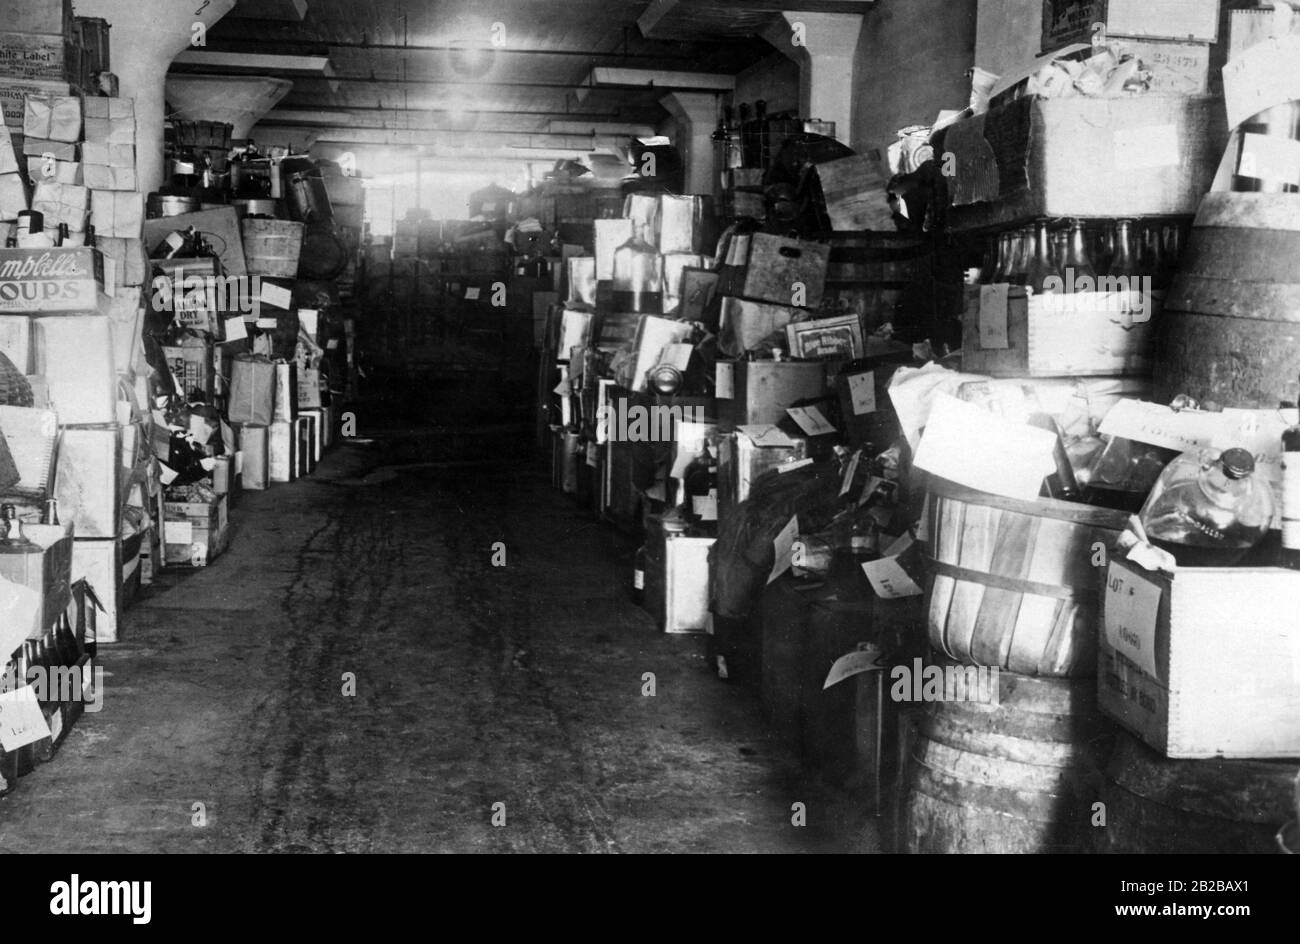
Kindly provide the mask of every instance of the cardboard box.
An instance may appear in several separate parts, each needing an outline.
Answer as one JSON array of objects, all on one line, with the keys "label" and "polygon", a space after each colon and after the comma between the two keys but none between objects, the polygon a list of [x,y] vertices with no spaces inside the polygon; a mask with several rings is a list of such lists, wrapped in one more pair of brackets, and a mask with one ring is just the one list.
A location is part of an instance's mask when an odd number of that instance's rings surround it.
[{"label": "cardboard box", "polygon": [[316,463],[315,452],[315,435],[314,426],[317,418],[312,415],[300,415],[294,422],[297,439],[297,467],[299,478],[309,475],[314,471]]},{"label": "cardboard box", "polygon": [[1100,709],[1154,748],[1173,758],[1278,758],[1300,756],[1300,634],[1294,604],[1300,591],[1300,572],[1275,568],[1180,568],[1174,577],[1148,572],[1127,561],[1111,559],[1102,596],[1098,692]]},{"label": "cardboard box", "polygon": [[114,360],[111,321],[105,314],[37,319],[35,323],[36,371],[46,379],[51,402],[58,415],[60,425],[96,425],[117,423],[117,404],[118,400],[117,369]]},{"label": "cardboard box", "polygon": [[1042,35],[1042,53],[1049,53],[1074,43],[1087,43],[1091,40],[1093,23],[1104,23],[1108,35],[1212,43],[1218,42],[1219,26],[1219,0],[1043,0]]},{"label": "cardboard box", "polygon": [[81,140],[82,117],[81,98],[74,96],[28,95],[25,99],[23,133],[27,138],[47,139],[53,141],[75,143]]},{"label": "cardboard box", "polygon": [[85,180],[82,164],[78,162],[47,160],[42,157],[31,156],[26,158],[26,175],[29,182],[34,186],[45,180],[51,181],[57,184],[67,184],[85,187]]},{"label": "cardboard box", "polygon": [[727,357],[739,357],[769,340],[775,340],[778,344],[785,341],[785,329],[801,312],[797,309],[783,305],[744,300],[729,296],[722,298],[719,334],[719,350]]},{"label": "cardboard box", "polygon": [[708,633],[711,629],[712,616],[709,610],[709,552],[717,539],[710,537],[666,536],[656,517],[647,525],[644,598],[646,607],[662,632],[676,634]]},{"label": "cardboard box", "polygon": [[243,487],[249,490],[264,490],[269,487],[269,428],[265,426],[239,425],[238,430],[239,450],[236,455],[236,474],[241,476]]},{"label": "cardboard box", "polygon": [[139,189],[135,167],[115,167],[88,163],[84,163],[83,178],[86,187],[96,191],[134,191]]},{"label": "cardboard box", "polygon": [[613,279],[614,253],[616,249],[631,238],[633,234],[633,221],[626,219],[600,219],[594,221],[595,242],[596,276],[597,281],[607,281]]},{"label": "cardboard box", "polygon": [[1169,215],[1194,215],[1213,183],[1228,137],[1224,104],[1218,97],[1150,94],[1128,98],[1020,99],[949,127],[945,145],[954,156],[955,175],[949,179],[951,227],[959,231],[1017,224],[1041,218],[1126,218]]},{"label": "cardboard box", "polygon": [[756,424],[742,427],[720,438],[718,464],[719,500],[719,520],[724,520],[738,505],[749,497],[752,483],[772,468],[795,467],[807,458],[807,437],[788,435],[771,425]]},{"label": "cardboard box", "polygon": [[0,111],[3,115],[3,124],[15,134],[21,136],[25,107],[25,96],[32,94],[69,95],[71,86],[65,81],[29,80],[6,79],[0,83]]},{"label": "cardboard box", "polygon": [[167,565],[202,567],[212,562],[225,550],[227,534],[227,496],[221,495],[209,502],[164,502],[164,559]]},{"label": "cardboard box", "polygon": [[763,361],[737,361],[732,364],[733,394],[731,398],[719,398],[718,408],[720,416],[729,429],[752,425],[776,424],[786,418],[786,410],[799,401],[819,398],[827,395],[825,362]]},{"label": "cardboard box", "polygon": [[141,238],[144,221],[144,198],[142,194],[131,192],[105,191],[91,191],[91,222],[95,226],[97,235],[124,238]]},{"label": "cardboard box", "polygon": [[22,143],[23,156],[44,158],[48,155],[54,159],[60,161],[74,162],[78,160],[78,147],[76,143],[60,142],[30,137],[24,137]]},{"label": "cardboard box", "polygon": [[138,288],[128,289],[124,288],[108,303],[107,312],[111,325],[115,368],[121,373],[129,369],[136,363],[137,354],[143,352],[142,337],[144,314],[141,297],[142,291]]},{"label": "cardboard box", "polygon": [[[118,120],[134,119],[135,115],[134,104],[134,99],[127,97],[115,97],[94,96],[85,98],[84,110],[86,118]],[[92,138],[87,134],[87,140],[97,140]],[[107,142],[115,144],[123,142]]]},{"label": "cardboard box", "polygon": [[[1262,41],[1273,38],[1275,30],[1275,11],[1270,7],[1254,9],[1230,10],[1230,19],[1228,60],[1233,60],[1246,50]],[[1300,18],[1293,17],[1291,23],[1291,35],[1300,35]]]},{"label": "cardboard box", "polygon": [[[29,203],[26,189],[21,174],[16,173],[0,174],[0,220],[12,221],[17,219],[20,213],[29,209]],[[0,310],[3,310],[3,299],[0,295]]]},{"label": "cardboard box", "polygon": [[20,167],[17,157],[17,150],[8,128],[0,127],[0,174],[11,174],[20,172]]},{"label": "cardboard box", "polygon": [[[1163,293],[1152,293],[1147,300],[1134,299],[1129,293],[1115,292],[1028,296],[1023,288],[1010,286],[1005,310],[988,298],[981,300],[981,286],[966,286],[967,301],[963,319],[963,367],[965,371],[999,377],[1150,376],[1153,364],[1155,330],[1163,309]],[[1149,307],[1149,313],[1125,312],[1139,306]]]},{"label": "cardboard box", "polygon": [[63,35],[70,35],[72,20],[72,0],[8,0],[5,12],[5,28],[18,32]]},{"label": "cardboard box", "polygon": [[136,153],[133,145],[125,144],[112,144],[88,141],[81,145],[81,155],[83,162],[98,165],[119,168],[136,168]]},{"label": "cardboard box", "polygon": [[81,82],[81,50],[71,42],[66,35],[38,32],[5,32],[0,32],[0,79],[27,82],[35,80],[57,81],[77,84]]},{"label": "cardboard box", "polygon": [[326,431],[328,423],[328,414],[324,408],[302,409],[300,416],[309,418],[312,424],[311,428],[313,436],[312,449],[312,457],[313,463],[319,463],[324,451]]},{"label": "cardboard box", "polygon": [[210,400],[214,389],[213,346],[211,340],[201,344],[193,344],[181,347],[164,347],[163,352],[174,377],[187,395],[197,389],[204,398]]},{"label": "cardboard box", "polygon": [[24,315],[0,315],[0,353],[4,354],[20,373],[26,375],[34,373],[34,364],[32,334],[32,320]]},{"label": "cardboard box", "polygon": [[317,409],[321,408],[321,398],[320,385],[321,375],[319,370],[306,368],[299,371],[297,390],[297,405],[300,411]]},{"label": "cardboard box", "polygon": [[103,297],[104,281],[104,258],[95,248],[75,247],[40,249],[0,249],[0,312],[18,312],[36,314],[77,313],[96,312]]},{"label": "cardboard box", "polygon": [[269,428],[268,441],[268,463],[269,479],[271,483],[286,483],[297,479],[297,451],[298,441],[295,427],[293,421],[281,420],[272,423]]},{"label": "cardboard box", "polygon": [[44,214],[47,232],[52,228],[57,232],[58,224],[66,224],[72,233],[85,232],[90,192],[83,186],[62,183],[46,178],[37,183],[32,198],[32,209]]},{"label": "cardboard box", "polygon": [[824,292],[830,247],[825,244],[759,233],[733,237],[724,265],[730,270],[724,276],[725,294],[751,300],[785,306],[814,309],[820,306]]},{"label": "cardboard box", "polygon": [[77,537],[84,538],[114,538],[118,536],[124,494],[122,468],[122,429],[116,425],[93,428],[64,428],[61,435],[54,494],[58,501],[61,520],[73,523]]},{"label": "cardboard box", "polygon": [[106,260],[112,260],[114,264],[110,267],[114,278],[115,286],[134,287],[145,285],[149,271],[147,254],[142,239],[136,238],[103,237],[96,233],[97,246]]},{"label": "cardboard box", "polygon": [[24,524],[24,535],[42,548],[41,554],[0,554],[0,577],[27,587],[40,595],[42,604],[38,625],[46,631],[71,603],[73,539],[73,526],[67,521],[57,526]]},{"label": "cardboard box", "polygon": [[[103,117],[92,117],[88,115],[85,119],[85,141],[113,145],[134,145],[136,141],[135,132],[135,120],[133,116],[107,118]],[[89,101],[118,101],[115,99],[87,99]]]},{"label": "cardboard box", "polygon": [[113,643],[122,640],[122,617],[125,607],[125,569],[132,566],[138,574],[137,561],[124,561],[122,540],[78,539],[73,542],[72,555],[72,581],[86,580],[105,609],[96,614],[95,639],[97,643]]}]

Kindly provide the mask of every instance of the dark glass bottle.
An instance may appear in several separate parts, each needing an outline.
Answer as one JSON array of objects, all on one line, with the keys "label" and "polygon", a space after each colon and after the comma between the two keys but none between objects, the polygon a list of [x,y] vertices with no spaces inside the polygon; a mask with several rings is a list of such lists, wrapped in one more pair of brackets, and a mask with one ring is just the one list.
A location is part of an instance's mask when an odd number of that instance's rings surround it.
[{"label": "dark glass bottle", "polygon": [[685,496],[684,504],[691,520],[697,523],[708,525],[716,524],[717,518],[717,507],[718,471],[717,461],[706,443],[702,452],[687,467],[683,476]]},{"label": "dark glass bottle", "polygon": [[1039,221],[1031,238],[1032,255],[1026,273],[1026,284],[1036,295],[1046,292],[1045,284],[1050,277],[1057,273],[1051,258],[1049,225],[1046,221]]},{"label": "dark glass bottle", "polygon": [[55,244],[56,247],[62,247],[70,240],[70,229],[68,223],[58,223],[57,234]]},{"label": "dark glass bottle", "polygon": [[97,246],[97,239],[95,229],[93,225],[87,225],[85,235],[84,245],[87,247],[94,248]]}]

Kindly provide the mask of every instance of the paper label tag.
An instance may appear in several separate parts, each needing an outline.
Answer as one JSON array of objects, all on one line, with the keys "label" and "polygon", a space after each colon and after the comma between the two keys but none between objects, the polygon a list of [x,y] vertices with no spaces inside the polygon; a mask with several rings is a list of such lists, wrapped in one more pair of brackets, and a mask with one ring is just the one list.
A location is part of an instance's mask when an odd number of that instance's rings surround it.
[{"label": "paper label tag", "polygon": [[177,478],[178,472],[163,462],[159,461],[159,472],[161,481],[163,485],[168,485]]},{"label": "paper label tag", "polygon": [[1129,570],[1119,567],[1112,563],[1108,572],[1103,617],[1107,642],[1117,651],[1123,654],[1153,678],[1159,679],[1155,649],[1158,612],[1161,594],[1160,586]]},{"label": "paper label tag", "polygon": [[640,569],[635,569],[633,575],[633,581],[634,589],[640,590],[644,590],[645,586],[645,571]]},{"label": "paper label tag", "polygon": [[1054,451],[1059,437],[1050,431],[1009,421],[945,393],[938,393],[934,398],[929,420],[916,453],[913,466],[966,487],[1012,498],[1033,500],[1038,497],[1044,479],[1055,471]]},{"label": "paper label tag", "polygon": [[1165,125],[1118,129],[1113,132],[1114,150],[1114,160],[1116,168],[1133,170],[1180,166],[1182,160],[1177,125]]},{"label": "paper label tag", "polygon": [[1223,414],[1184,410],[1177,412],[1160,404],[1122,398],[1108,411],[1099,428],[1102,434],[1124,438],[1164,448],[1185,451],[1210,445],[1223,423]]},{"label": "paper label tag", "polygon": [[692,497],[692,512],[703,521],[717,521],[718,517],[717,510],[717,497],[716,490],[711,490],[707,496],[701,496],[697,495]]},{"label": "paper label tag", "polygon": [[862,451],[858,450],[853,455],[847,464],[844,471],[842,483],[839,495],[843,496],[848,493],[855,479],[862,455]]},{"label": "paper label tag", "polygon": [[815,436],[833,434],[836,430],[815,405],[807,407],[792,407],[787,409],[787,413],[807,436]]},{"label": "paper label tag", "polygon": [[226,341],[237,341],[247,338],[247,327],[243,316],[236,316],[225,320],[224,324],[225,338]]},{"label": "paper label tag", "polygon": [[261,285],[259,300],[264,303],[288,311],[292,306],[292,294],[289,289],[263,281]]},{"label": "paper label tag", "polygon": [[797,515],[792,517],[788,523],[774,539],[773,544],[775,554],[773,567],[767,579],[767,584],[773,582],[792,566],[793,554],[793,546],[798,533],[798,520]]},{"label": "paper label tag", "polygon": [[881,654],[880,650],[871,645],[839,657],[833,664],[824,682],[823,690],[827,689],[840,682],[855,675],[870,671],[884,670],[884,666],[877,664]]},{"label": "paper label tag", "polygon": [[1242,150],[1237,172],[1241,176],[1267,181],[1289,184],[1300,184],[1300,141],[1278,136],[1245,133],[1242,138]]},{"label": "paper label tag", "polygon": [[874,371],[849,375],[848,383],[852,409],[855,415],[868,415],[877,411]]},{"label": "paper label tag", "polygon": [[0,747],[10,752],[50,736],[51,732],[32,687],[24,686],[12,691],[0,694]]},{"label": "paper label tag", "polygon": [[979,316],[979,345],[982,350],[1004,350],[1009,348],[1008,310],[1009,284],[999,284],[980,285]]},{"label": "paper label tag", "polygon": [[278,319],[273,317],[271,318],[258,318],[255,324],[258,329],[263,330],[275,330],[278,326]]},{"label": "paper label tag", "polygon": [[306,309],[299,309],[298,313],[300,328],[311,338],[315,340],[318,328],[318,310]]},{"label": "paper label tag", "polygon": [[480,288],[476,286],[472,286],[466,288],[465,297],[466,300],[478,300],[480,297]]},{"label": "paper label tag", "polygon": [[715,366],[715,393],[717,399],[734,399],[734,364],[730,362],[718,361]]},{"label": "paper label tag", "polygon": [[1300,56],[1300,37],[1293,35],[1263,41],[1237,55],[1222,68],[1228,128],[1234,129],[1253,116],[1272,107],[1300,98],[1300,71],[1294,67]]},{"label": "paper label tag", "polygon": [[865,562],[861,565],[864,572],[877,595],[886,599],[894,599],[921,595],[923,591],[899,563],[896,557],[884,557],[877,560]]}]

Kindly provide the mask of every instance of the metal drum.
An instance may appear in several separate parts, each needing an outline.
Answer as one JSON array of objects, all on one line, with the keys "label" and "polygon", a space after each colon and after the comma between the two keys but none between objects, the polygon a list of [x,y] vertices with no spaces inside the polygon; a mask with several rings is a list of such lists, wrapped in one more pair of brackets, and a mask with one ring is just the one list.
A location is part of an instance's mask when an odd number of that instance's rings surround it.
[{"label": "metal drum", "polygon": [[150,194],[147,200],[147,217],[153,219],[171,217],[198,211],[201,207],[201,202],[198,198],[190,196],[168,195],[155,192]]}]

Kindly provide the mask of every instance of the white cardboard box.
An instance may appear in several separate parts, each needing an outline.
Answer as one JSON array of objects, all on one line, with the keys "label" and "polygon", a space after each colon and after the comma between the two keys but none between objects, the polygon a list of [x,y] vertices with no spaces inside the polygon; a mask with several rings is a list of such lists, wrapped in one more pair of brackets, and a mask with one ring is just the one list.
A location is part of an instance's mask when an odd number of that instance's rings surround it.
[{"label": "white cardboard box", "polygon": [[1300,572],[1277,568],[1181,568],[1175,576],[1150,573],[1127,561],[1111,560],[1103,592],[1098,689],[1100,709],[1149,745],[1173,758],[1269,758],[1300,757]]}]

